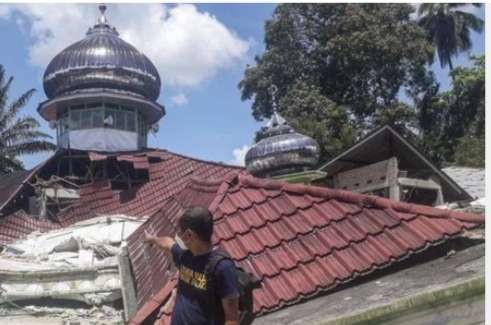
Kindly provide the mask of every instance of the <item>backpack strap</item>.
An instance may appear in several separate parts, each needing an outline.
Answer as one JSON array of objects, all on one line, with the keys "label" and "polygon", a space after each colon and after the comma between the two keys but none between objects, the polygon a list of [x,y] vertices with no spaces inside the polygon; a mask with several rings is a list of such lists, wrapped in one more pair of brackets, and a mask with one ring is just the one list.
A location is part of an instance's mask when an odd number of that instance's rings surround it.
[{"label": "backpack strap", "polygon": [[226,252],[219,248],[211,251],[210,254],[210,258],[205,268],[204,273],[206,277],[207,281],[207,294],[209,298],[207,306],[207,313],[209,317],[214,319],[217,306],[216,295],[216,278],[215,273],[217,265],[223,260],[231,258]]}]

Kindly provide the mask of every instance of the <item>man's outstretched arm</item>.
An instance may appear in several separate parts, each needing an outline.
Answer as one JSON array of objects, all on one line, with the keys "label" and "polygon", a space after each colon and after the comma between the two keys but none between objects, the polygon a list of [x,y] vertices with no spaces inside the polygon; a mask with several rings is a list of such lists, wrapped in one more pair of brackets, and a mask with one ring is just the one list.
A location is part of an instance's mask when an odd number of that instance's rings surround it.
[{"label": "man's outstretched arm", "polygon": [[160,248],[164,250],[170,250],[174,244],[175,242],[173,238],[169,237],[158,237],[151,234],[149,234],[145,229],[144,235],[144,239],[147,243],[156,245]]}]

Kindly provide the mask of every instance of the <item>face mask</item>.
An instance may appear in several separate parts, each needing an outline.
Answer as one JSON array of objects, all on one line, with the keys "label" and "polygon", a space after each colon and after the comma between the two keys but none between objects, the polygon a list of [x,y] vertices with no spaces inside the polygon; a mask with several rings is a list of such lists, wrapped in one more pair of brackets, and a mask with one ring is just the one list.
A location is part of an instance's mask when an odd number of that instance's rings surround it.
[{"label": "face mask", "polygon": [[174,238],[176,242],[181,249],[185,250],[189,249],[187,247],[179,236],[176,234],[175,238]]}]

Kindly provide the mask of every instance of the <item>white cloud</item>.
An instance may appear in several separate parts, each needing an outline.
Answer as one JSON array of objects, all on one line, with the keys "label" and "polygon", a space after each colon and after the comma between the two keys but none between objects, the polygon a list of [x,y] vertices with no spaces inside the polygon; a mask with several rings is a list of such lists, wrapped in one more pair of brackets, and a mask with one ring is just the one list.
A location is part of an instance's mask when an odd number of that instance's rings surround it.
[{"label": "white cloud", "polygon": [[244,145],[241,147],[233,149],[233,153],[234,159],[229,162],[229,163],[240,166],[244,166],[245,164],[245,156],[247,152],[250,148],[250,146],[246,145]]},{"label": "white cloud", "polygon": [[[200,12],[194,5],[180,4],[175,6],[155,4],[135,5],[128,4],[116,5],[110,4],[106,13],[109,22],[117,28],[122,38],[136,47],[149,57],[159,70],[164,85],[194,87],[223,69],[230,67],[245,60],[250,44],[224,25],[214,16],[206,12]],[[33,40],[29,50],[29,60],[31,64],[45,68],[51,59],[62,49],[78,40],[83,38],[88,28],[94,24],[98,16],[97,6],[82,4],[17,4],[13,5],[0,5],[0,19],[13,19],[21,15]]]},{"label": "white cloud", "polygon": [[171,102],[178,106],[180,106],[184,105],[188,103],[188,99],[187,98],[184,94],[180,93],[180,94],[173,96],[170,98]]}]

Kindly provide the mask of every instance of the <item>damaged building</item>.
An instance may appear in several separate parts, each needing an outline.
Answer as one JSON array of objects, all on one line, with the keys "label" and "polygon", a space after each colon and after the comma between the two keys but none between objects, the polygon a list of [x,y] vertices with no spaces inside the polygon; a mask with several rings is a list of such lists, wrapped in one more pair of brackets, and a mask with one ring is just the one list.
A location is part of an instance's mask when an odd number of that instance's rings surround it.
[{"label": "damaged building", "polygon": [[[0,323],[19,324],[168,324],[172,313],[178,275],[169,254],[143,243],[143,232],[174,236],[178,218],[187,207],[196,206],[208,208],[214,219],[213,244],[226,250],[238,265],[261,280],[261,287],[254,291],[254,310],[257,324],[354,323],[365,321],[390,324],[445,323],[445,318],[484,324],[484,215],[433,207],[448,202],[470,201],[472,197],[458,184],[423,158],[389,150],[400,146],[395,142],[386,148],[381,135],[372,135],[381,152],[368,161],[372,149],[353,149],[318,169],[318,147],[314,140],[295,131],[276,112],[264,131],[264,137],[250,150],[246,168],[201,160],[164,150],[147,148],[147,134],[157,129],[158,122],[165,114],[165,108],[157,102],[161,87],[159,74],[148,58],[120,38],[116,29],[109,24],[102,4],[100,17],[84,38],[59,53],[48,65],[43,80],[47,100],[39,105],[38,112],[56,129],[58,150],[48,159],[29,171],[22,171],[0,177]],[[407,185],[431,192],[425,202],[403,198]],[[377,179],[350,184],[342,182],[357,173],[375,175]],[[355,170],[369,166],[361,173]],[[374,174],[373,169],[387,174]]]},{"label": "damaged building", "polygon": [[437,206],[450,202],[469,202],[473,200],[472,196],[447,174],[438,168],[420,151],[406,139],[389,126],[385,126],[368,135],[348,149],[324,164],[319,169],[327,174],[324,184],[330,187],[350,190],[362,193],[373,194],[390,198],[395,200]]}]

